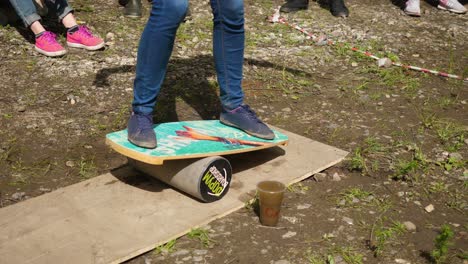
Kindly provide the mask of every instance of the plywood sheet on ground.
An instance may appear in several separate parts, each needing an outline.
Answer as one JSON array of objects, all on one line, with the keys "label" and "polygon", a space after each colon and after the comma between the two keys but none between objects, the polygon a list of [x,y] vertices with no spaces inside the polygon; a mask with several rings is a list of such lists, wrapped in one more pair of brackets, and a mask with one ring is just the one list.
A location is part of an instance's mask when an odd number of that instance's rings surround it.
[{"label": "plywood sheet on ground", "polygon": [[245,202],[251,198],[257,182],[268,179],[273,179],[288,184],[302,180],[341,161],[347,153],[342,150],[284,131],[290,138],[289,145],[228,157],[234,169],[233,179],[230,190],[224,198],[212,203],[202,203],[171,188],[155,179],[145,177],[128,167],[122,168],[114,171],[5,208],[0,209],[0,263],[119,263],[152,249],[158,245],[183,235],[195,227],[208,223],[243,207]]}]

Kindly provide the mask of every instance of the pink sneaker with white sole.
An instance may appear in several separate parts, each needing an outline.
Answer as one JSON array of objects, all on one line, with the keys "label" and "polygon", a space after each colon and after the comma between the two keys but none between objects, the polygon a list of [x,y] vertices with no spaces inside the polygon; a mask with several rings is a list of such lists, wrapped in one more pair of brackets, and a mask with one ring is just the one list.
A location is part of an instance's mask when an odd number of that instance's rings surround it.
[{"label": "pink sneaker with white sole", "polygon": [[67,32],[67,45],[70,47],[78,48],[82,48],[90,51],[97,50],[103,48],[105,44],[103,40],[102,39],[98,37],[93,35],[89,29],[89,28],[83,25],[80,25],[77,31],[76,31],[72,33]]},{"label": "pink sneaker with white sole", "polygon": [[35,50],[42,54],[51,57],[64,56],[67,52],[62,46],[61,44],[57,42],[56,36],[53,32],[45,31],[42,35],[36,38],[35,43]]}]

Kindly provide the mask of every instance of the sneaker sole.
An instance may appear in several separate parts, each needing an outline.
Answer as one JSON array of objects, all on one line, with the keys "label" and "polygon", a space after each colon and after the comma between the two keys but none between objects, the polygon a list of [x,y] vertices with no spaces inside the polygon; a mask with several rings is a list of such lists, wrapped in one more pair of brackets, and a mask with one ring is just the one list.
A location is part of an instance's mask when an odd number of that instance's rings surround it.
[{"label": "sneaker sole", "polygon": [[135,145],[142,148],[151,149],[155,149],[157,146],[157,142],[153,145],[143,142],[140,142],[132,140],[129,138],[127,138],[129,142],[130,142]]},{"label": "sneaker sole", "polygon": [[67,41],[67,45],[70,47],[75,48],[80,48],[85,49],[91,51],[98,50],[104,47],[105,45],[105,43],[103,42],[97,45],[93,46],[87,46],[83,44],[68,42]]},{"label": "sneaker sole", "polygon": [[459,14],[463,14],[467,12],[467,10],[461,11],[453,9],[451,9],[444,7],[440,5],[438,5],[437,8],[443,10]]},{"label": "sneaker sole", "polygon": [[53,52],[49,52],[41,49],[36,46],[35,45],[35,50],[40,53],[46,56],[51,57],[57,57],[65,55],[68,52],[65,50]]},{"label": "sneaker sole", "polygon": [[260,139],[272,140],[276,137],[275,136],[274,133],[272,137],[267,137],[263,135],[255,133],[250,132],[243,129],[231,123],[221,120],[220,121],[221,123],[228,126],[241,130],[246,133],[255,137],[262,138]]},{"label": "sneaker sole", "polygon": [[421,15],[419,11],[419,13],[415,12],[408,11],[404,10],[404,13],[410,16],[420,17]]}]

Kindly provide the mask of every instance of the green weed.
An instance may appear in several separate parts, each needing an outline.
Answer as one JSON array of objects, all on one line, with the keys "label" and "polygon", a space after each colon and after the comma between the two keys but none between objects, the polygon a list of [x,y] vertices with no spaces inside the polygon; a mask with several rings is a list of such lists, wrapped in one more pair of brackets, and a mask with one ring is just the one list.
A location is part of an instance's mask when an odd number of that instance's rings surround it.
[{"label": "green weed", "polygon": [[413,152],[411,158],[407,160],[398,160],[395,166],[393,175],[391,176],[393,180],[416,181],[419,179],[415,176],[415,172],[420,169],[425,170],[427,169],[430,162],[423,153],[421,148],[413,144],[408,144],[407,147],[409,150]]},{"label": "green weed", "polygon": [[154,249],[153,254],[157,255],[166,253],[170,253],[174,251],[175,250],[176,240],[177,239],[174,239],[164,244],[159,246]]},{"label": "green weed", "polygon": [[358,171],[365,172],[367,169],[365,158],[363,157],[361,148],[359,147],[355,149],[352,156],[349,160],[349,164],[348,169],[352,171]]},{"label": "green weed", "polygon": [[373,233],[374,237],[371,238],[375,241],[372,247],[375,256],[377,257],[381,255],[388,244],[394,242],[398,236],[402,234],[406,231],[405,227],[402,223],[398,222],[393,222],[392,225],[387,227],[381,224],[376,228],[375,228]]},{"label": "green weed", "polygon": [[311,249],[308,249],[305,254],[305,257],[308,263],[311,264],[327,264],[323,255],[319,255],[314,253],[312,253]]},{"label": "green weed", "polygon": [[348,264],[363,264],[363,257],[365,257],[361,254],[356,252],[356,250],[350,247],[337,247],[332,250],[329,254],[327,258],[327,263],[331,264],[335,264],[334,255],[340,255],[343,259],[344,262]]},{"label": "green weed", "polygon": [[367,198],[373,194],[370,192],[365,191],[359,188],[350,188],[341,193],[340,192],[339,202],[344,201],[344,206],[349,206],[353,204],[356,199],[361,200],[363,200]]},{"label": "green weed", "polygon": [[398,160],[398,162],[396,166],[395,172],[392,177],[392,179],[397,180],[410,180],[412,179],[411,174],[415,172],[419,167],[419,164],[417,160],[411,159],[413,160]]},{"label": "green weed", "polygon": [[464,133],[461,134],[455,137],[451,143],[452,144],[448,144],[446,148],[448,152],[456,152],[456,151],[460,150],[461,147],[464,146],[465,142],[464,144],[465,137]]},{"label": "green weed", "polygon": [[208,231],[200,228],[194,228],[196,229],[192,229],[187,235],[188,237],[193,239],[197,239],[201,242],[204,247],[210,247],[216,242],[210,238],[208,234]]},{"label": "green weed", "polygon": [[[446,203],[447,206],[452,209],[462,212],[468,208],[468,205],[466,197],[466,190],[464,191],[460,191],[455,189],[455,190],[448,193],[449,197],[448,201]],[[466,189],[466,187],[464,184],[463,188]],[[465,183],[466,185],[466,180]]]},{"label": "green weed", "polygon": [[379,143],[375,137],[369,137],[364,140],[364,141],[367,147],[365,148],[370,152],[382,152],[384,149],[383,145]]},{"label": "green weed", "polygon": [[450,171],[454,169],[458,169],[463,168],[466,164],[467,162],[464,160],[459,160],[458,158],[454,157],[449,157],[446,161],[442,162],[436,162],[436,164],[443,167],[446,171]]},{"label": "green weed", "polygon": [[463,128],[462,128],[458,125],[452,122],[448,121],[439,121],[435,127],[436,133],[438,137],[441,141],[444,144],[448,143],[451,139],[456,137],[457,136],[463,135],[464,136]]},{"label": "green weed", "polygon": [[442,182],[431,182],[429,188],[428,186],[428,191],[431,193],[439,193],[447,191],[448,187],[445,183],[441,181]]},{"label": "green weed", "polygon": [[303,184],[299,182],[300,183],[291,184],[287,186],[287,190],[290,192],[295,193],[303,193],[309,190],[309,188],[308,186],[304,186]]},{"label": "green weed", "polygon": [[434,127],[436,123],[437,119],[435,113],[431,113],[423,112],[423,113],[419,115],[419,118],[423,127],[426,129],[429,129]]},{"label": "green weed", "polygon": [[448,248],[452,245],[451,241],[452,237],[453,239],[454,233],[452,230],[449,225],[443,225],[439,234],[435,239],[434,243],[435,243],[434,247],[435,247],[431,253],[431,256],[437,264],[445,263],[447,258]]},{"label": "green weed", "polygon": [[79,162],[79,176],[85,179],[88,179],[96,175],[97,171],[97,168],[94,162],[94,158],[86,159],[88,158],[82,157],[81,158]]}]

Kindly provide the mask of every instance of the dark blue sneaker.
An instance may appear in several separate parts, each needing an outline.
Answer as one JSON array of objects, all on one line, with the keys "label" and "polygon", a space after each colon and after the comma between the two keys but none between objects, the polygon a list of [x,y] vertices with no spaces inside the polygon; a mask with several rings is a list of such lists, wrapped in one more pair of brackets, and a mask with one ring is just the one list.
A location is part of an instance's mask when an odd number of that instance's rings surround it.
[{"label": "dark blue sneaker", "polygon": [[128,140],[132,143],[140,147],[147,148],[156,148],[157,144],[156,135],[153,128],[153,119],[152,114],[148,114],[132,113],[132,114],[128,122],[127,133],[128,131]]},{"label": "dark blue sneaker", "polygon": [[259,138],[266,139],[270,140],[276,138],[272,130],[258,118],[254,111],[248,106],[248,105],[244,104],[234,109],[229,111],[223,109],[220,116],[220,122],[226,125],[234,127],[242,130],[248,134]]}]

